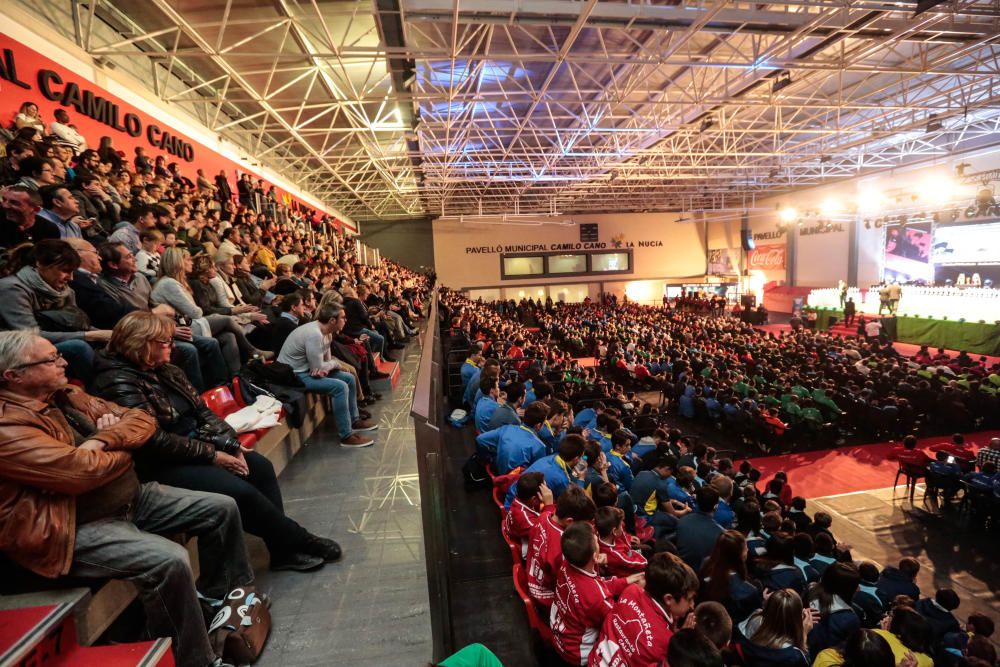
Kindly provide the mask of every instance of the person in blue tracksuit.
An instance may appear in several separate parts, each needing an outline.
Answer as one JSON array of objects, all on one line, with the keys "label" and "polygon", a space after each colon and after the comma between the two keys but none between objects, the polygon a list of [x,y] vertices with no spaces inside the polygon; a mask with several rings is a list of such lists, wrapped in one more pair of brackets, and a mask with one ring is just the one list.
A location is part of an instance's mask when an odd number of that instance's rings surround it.
[{"label": "person in blue tracksuit", "polygon": [[634,477],[631,465],[631,439],[626,431],[619,429],[612,434],[612,448],[607,457],[610,464],[609,476],[617,485],[620,491],[630,491]]},{"label": "person in blue tracksuit", "polygon": [[507,424],[520,424],[521,420],[518,411],[523,406],[523,385],[518,382],[511,382],[505,389],[501,391],[500,407],[494,412],[493,416],[487,425],[486,430],[492,430]]},{"label": "person in blue tracksuit", "polygon": [[480,383],[479,390],[483,395],[476,405],[474,412],[474,420],[476,429],[479,433],[483,433],[488,430],[488,426],[492,418],[499,407],[498,399],[500,391],[496,377],[487,374],[480,377]]},{"label": "person in blue tracksuit", "polygon": [[851,603],[860,613],[861,622],[863,627],[873,629],[878,627],[883,616],[885,608],[877,594],[877,585],[879,577],[879,570],[873,562],[861,562],[858,567],[861,580],[857,591]]},{"label": "person in blue tracksuit", "polygon": [[463,364],[460,370],[461,380],[463,388],[463,393],[473,375],[478,373],[483,361],[483,357],[481,349],[473,349],[470,355]]},{"label": "person in blue tracksuit", "polygon": [[574,425],[592,430],[596,430],[596,424],[598,416],[603,412],[605,408],[604,404],[600,402],[596,402],[592,408],[586,408],[576,413],[574,420]]},{"label": "person in blue tracksuit", "polygon": [[466,383],[464,393],[464,402],[471,407],[474,412],[480,398],[484,395],[480,390],[480,380],[483,375],[489,374],[496,378],[500,373],[500,364],[498,360],[491,358],[485,360],[480,368],[477,368]]},{"label": "person in blue tracksuit", "polygon": [[759,572],[759,579],[765,590],[776,591],[787,588],[793,590],[803,598],[805,594],[806,582],[801,570],[794,565],[794,549],[791,537],[781,533],[775,533],[768,538],[766,548],[767,556],[766,563],[762,562]]},{"label": "person in blue tracksuit", "polygon": [[676,530],[679,517],[691,510],[671,500],[669,493],[670,486],[673,481],[673,472],[676,465],[676,458],[670,455],[665,455],[654,462],[652,469],[639,472],[632,483],[630,494],[635,503],[637,516],[643,518],[648,525],[653,525],[656,539],[673,534]]},{"label": "person in blue tracksuit", "polygon": [[548,412],[547,406],[541,402],[535,402],[525,412],[522,425],[505,425],[497,429],[480,434],[476,439],[480,457],[487,457],[492,453],[495,459],[496,470],[500,474],[506,474],[518,467],[527,467],[545,455],[545,445],[538,437],[538,432],[543,425]]},{"label": "person in blue tracksuit", "polygon": [[568,406],[563,401],[555,400],[548,402],[549,406],[549,414],[539,433],[539,437],[545,445],[547,455],[555,453],[559,443],[566,434],[566,425],[568,421]]},{"label": "person in blue tracksuit", "polygon": [[[575,467],[583,455],[585,442],[582,436],[575,434],[568,434],[560,444],[557,453],[549,456],[545,456],[532,463],[523,473],[538,472],[543,474],[546,484],[556,499],[571,485],[583,487],[582,479],[578,478],[574,472]],[[516,495],[517,491],[516,481],[510,488],[505,498],[505,506],[508,510]]]}]

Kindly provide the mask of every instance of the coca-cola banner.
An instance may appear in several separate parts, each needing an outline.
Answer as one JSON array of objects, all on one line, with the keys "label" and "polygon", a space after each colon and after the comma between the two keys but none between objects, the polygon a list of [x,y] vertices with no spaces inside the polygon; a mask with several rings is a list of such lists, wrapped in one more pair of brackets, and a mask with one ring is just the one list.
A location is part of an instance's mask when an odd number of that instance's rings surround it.
[{"label": "coca-cola banner", "polygon": [[768,245],[759,245],[753,250],[748,251],[748,267],[750,270],[773,271],[784,270],[786,259],[786,246],[783,244],[770,244]]}]

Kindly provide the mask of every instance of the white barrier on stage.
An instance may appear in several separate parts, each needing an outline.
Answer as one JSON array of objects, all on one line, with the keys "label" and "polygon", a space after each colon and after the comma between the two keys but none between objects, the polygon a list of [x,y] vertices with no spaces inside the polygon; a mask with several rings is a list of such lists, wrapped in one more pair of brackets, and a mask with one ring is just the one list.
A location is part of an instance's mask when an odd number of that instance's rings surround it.
[{"label": "white barrier on stage", "polygon": [[[903,316],[915,316],[954,320],[964,319],[970,322],[994,322],[1000,320],[1000,290],[991,288],[903,286],[897,314]],[[869,289],[849,288],[848,297],[854,299],[858,313],[877,314],[880,306],[878,286]],[[814,308],[841,309],[839,291],[836,287],[812,290],[807,297],[807,306]]]}]

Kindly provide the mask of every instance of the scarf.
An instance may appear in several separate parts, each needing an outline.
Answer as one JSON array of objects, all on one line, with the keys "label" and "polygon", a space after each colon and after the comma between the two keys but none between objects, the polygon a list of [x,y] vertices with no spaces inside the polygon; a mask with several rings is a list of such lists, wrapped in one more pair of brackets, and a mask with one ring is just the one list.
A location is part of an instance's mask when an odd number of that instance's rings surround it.
[{"label": "scarf", "polygon": [[40,276],[35,268],[31,266],[23,266],[16,274],[18,279],[46,301],[58,302],[60,306],[65,304],[73,295],[72,290],[67,286],[61,290],[57,290],[50,285]]}]

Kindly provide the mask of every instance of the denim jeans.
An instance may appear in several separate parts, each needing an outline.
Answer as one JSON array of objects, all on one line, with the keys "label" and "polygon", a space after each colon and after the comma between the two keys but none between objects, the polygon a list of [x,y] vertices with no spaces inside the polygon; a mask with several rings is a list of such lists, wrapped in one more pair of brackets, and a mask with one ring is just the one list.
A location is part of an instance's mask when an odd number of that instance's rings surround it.
[{"label": "denim jeans", "polygon": [[86,341],[81,338],[66,340],[55,344],[56,349],[65,359],[68,365],[66,373],[69,377],[84,381],[88,381],[93,375],[93,366],[95,351]]},{"label": "denim jeans", "polygon": [[350,436],[353,432],[352,425],[359,417],[357,405],[357,391],[355,379],[352,374],[336,371],[323,378],[315,378],[306,372],[296,373],[309,392],[326,394],[330,397],[339,435],[342,439]]},{"label": "denim jeans", "polygon": [[[77,526],[73,560],[69,574],[81,578],[129,580],[139,587],[151,636],[171,636],[177,665],[181,667],[206,667],[216,658],[210,645],[197,591],[209,598],[222,599],[235,587],[252,584],[253,580],[236,503],[229,497],[148,483],[143,484],[135,502],[124,517],[103,519]],[[180,533],[198,536],[200,575],[196,590],[186,548],[162,535],[175,535]]]},{"label": "denim jeans", "polygon": [[202,364],[202,372],[207,388],[214,387],[229,380],[228,366],[225,361],[219,341],[211,337],[194,336],[191,342],[198,351]]},{"label": "denim jeans", "polygon": [[385,338],[379,333],[370,329],[362,329],[363,333],[368,335],[370,340],[370,349],[374,352],[379,353],[384,357],[386,353],[385,346]]}]

